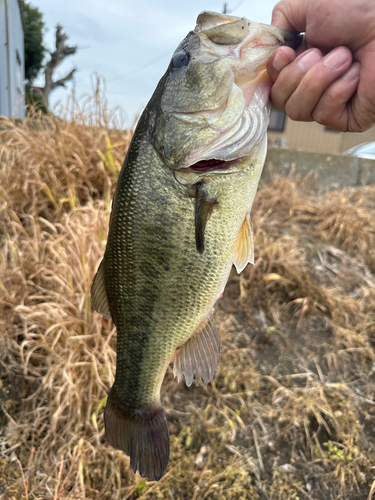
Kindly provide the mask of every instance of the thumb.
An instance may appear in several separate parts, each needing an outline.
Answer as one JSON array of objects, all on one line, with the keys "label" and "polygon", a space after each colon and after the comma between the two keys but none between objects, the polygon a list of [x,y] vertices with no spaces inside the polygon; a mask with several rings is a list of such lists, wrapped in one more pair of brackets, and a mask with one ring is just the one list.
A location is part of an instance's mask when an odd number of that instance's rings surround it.
[{"label": "thumb", "polygon": [[299,0],[282,0],[276,4],[273,10],[271,24],[291,32],[303,32],[306,28],[306,18],[307,2]]}]

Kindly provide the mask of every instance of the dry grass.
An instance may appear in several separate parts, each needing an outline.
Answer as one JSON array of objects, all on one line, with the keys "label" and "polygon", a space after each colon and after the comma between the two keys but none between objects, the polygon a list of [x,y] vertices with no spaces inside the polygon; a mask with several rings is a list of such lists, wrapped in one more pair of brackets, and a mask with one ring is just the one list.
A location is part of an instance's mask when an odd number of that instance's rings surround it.
[{"label": "dry grass", "polygon": [[132,133],[113,127],[115,117],[107,111],[98,90],[92,100],[76,106],[69,121],[37,114],[19,124],[3,119],[0,126],[0,247],[0,370],[1,376],[0,399],[0,496],[6,499],[165,499],[318,499],[367,499],[373,496],[375,403],[373,376],[375,333],[374,253],[375,243],[375,191],[373,187],[345,190],[340,193],[316,193],[308,184],[290,179],[278,179],[259,190],[253,212],[256,258],[240,277],[233,272],[223,300],[217,304],[216,321],[223,340],[223,360],[212,384],[189,389],[175,381],[169,369],[162,393],[171,432],[171,460],[166,476],[157,483],[147,483],[129,470],[129,458],[105,444],[102,409],[114,376],[116,336],[113,324],[91,311],[90,285],[105,246],[111,195]]}]

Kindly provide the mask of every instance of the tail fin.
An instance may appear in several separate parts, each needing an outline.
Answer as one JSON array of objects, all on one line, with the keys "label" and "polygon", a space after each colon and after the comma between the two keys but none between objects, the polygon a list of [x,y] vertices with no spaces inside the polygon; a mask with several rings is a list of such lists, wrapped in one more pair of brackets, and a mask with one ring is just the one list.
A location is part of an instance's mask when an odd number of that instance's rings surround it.
[{"label": "tail fin", "polygon": [[120,449],[130,456],[130,465],[135,473],[138,469],[141,476],[146,478],[151,481],[158,480],[164,475],[169,458],[170,447],[169,432],[164,410],[162,406],[152,407],[148,409],[136,410],[131,412],[127,412],[120,408],[109,392],[108,399],[104,414],[106,435],[108,442],[115,448]]}]

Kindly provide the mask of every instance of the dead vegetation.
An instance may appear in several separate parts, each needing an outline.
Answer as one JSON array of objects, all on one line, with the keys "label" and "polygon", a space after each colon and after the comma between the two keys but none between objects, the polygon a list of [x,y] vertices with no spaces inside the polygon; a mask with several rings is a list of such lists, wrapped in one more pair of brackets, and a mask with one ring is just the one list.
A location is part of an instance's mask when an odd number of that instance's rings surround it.
[{"label": "dead vegetation", "polygon": [[375,309],[374,275],[375,261],[375,188],[371,186],[319,194],[309,182],[276,178],[273,183],[260,187],[252,213],[255,236],[255,263],[238,276],[233,273],[223,298],[217,305],[216,319],[223,343],[222,364],[209,387],[187,388],[174,380],[170,369],[167,374],[162,394],[171,432],[171,460],[166,476],[157,483],[148,483],[130,471],[128,458],[105,443],[102,411],[114,375],[116,334],[113,324],[92,311],[89,292],[94,274],[105,247],[111,196],[131,135],[112,126],[114,121],[99,93],[74,110],[72,121],[37,114],[20,124],[4,119],[0,125],[0,344],[0,425],[0,496],[5,499],[178,499],[363,500],[375,498],[375,392],[374,381]]}]

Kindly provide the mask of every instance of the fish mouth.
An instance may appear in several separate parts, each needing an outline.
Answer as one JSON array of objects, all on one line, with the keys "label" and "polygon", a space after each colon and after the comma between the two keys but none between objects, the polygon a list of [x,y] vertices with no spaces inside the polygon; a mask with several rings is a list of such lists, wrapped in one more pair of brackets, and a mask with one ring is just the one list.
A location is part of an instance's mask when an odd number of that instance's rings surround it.
[{"label": "fish mouth", "polygon": [[[197,18],[197,24],[194,31],[197,33],[202,33],[212,41],[220,45],[238,45],[237,50],[243,45],[249,44],[249,40],[254,40],[254,35],[250,33],[257,29],[261,32],[271,34],[278,40],[281,45],[285,45],[295,49],[299,46],[303,39],[303,35],[289,32],[278,27],[271,25],[250,21],[244,17],[239,17],[207,11],[203,11]],[[256,47],[264,47],[275,43],[271,41],[263,43],[259,40],[257,41]]]},{"label": "fish mouth", "polygon": [[217,173],[217,174],[224,173],[229,173],[228,170],[231,169],[230,173],[233,173],[237,170],[232,170],[234,167],[238,166],[242,159],[243,158],[239,158],[234,160],[227,161],[213,158],[214,159],[207,159],[199,161],[191,165],[185,170],[190,170],[196,174]]},{"label": "fish mouth", "polygon": [[273,35],[280,41],[281,45],[287,46],[296,49],[302,43],[304,36],[301,34],[292,33],[281,28],[271,25],[260,23],[250,22],[251,27],[258,27],[267,32]]},{"label": "fish mouth", "polygon": [[246,50],[267,49],[275,50],[279,46],[288,46],[296,50],[303,40],[303,35],[292,33],[272,25],[270,25],[248,21],[248,33],[244,38],[241,43],[237,44],[236,48],[231,49],[232,54],[241,59]]}]

